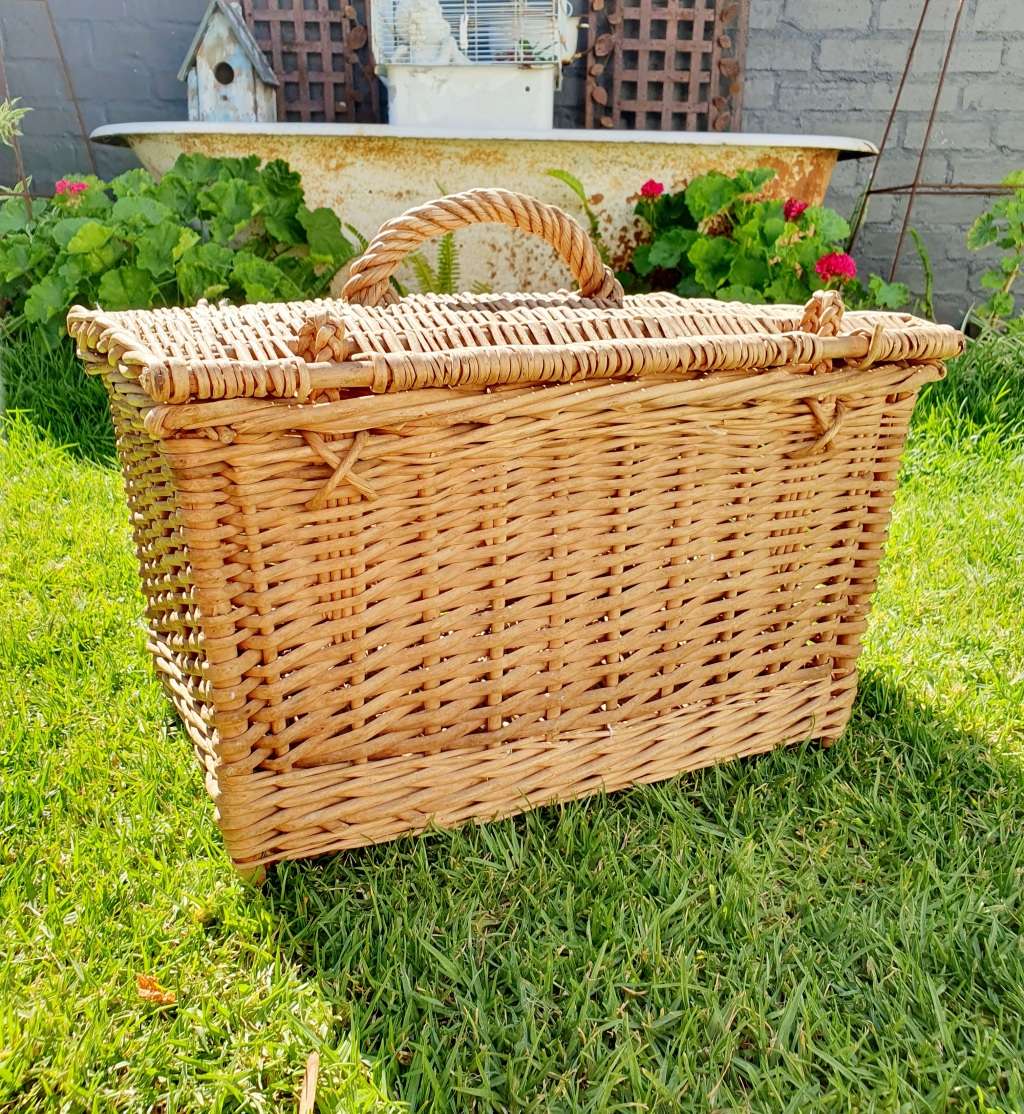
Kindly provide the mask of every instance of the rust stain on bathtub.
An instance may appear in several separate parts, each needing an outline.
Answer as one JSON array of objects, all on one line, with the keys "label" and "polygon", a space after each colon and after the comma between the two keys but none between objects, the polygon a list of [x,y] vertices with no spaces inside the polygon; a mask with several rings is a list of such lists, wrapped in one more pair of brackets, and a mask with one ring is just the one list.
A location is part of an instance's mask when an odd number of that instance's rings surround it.
[{"label": "rust stain on bathtub", "polygon": [[[547,174],[550,169],[568,169],[581,180],[589,194],[600,194],[599,220],[614,262],[620,265],[641,234],[632,211],[639,188],[649,177],[663,182],[669,190],[680,190],[695,177],[712,170],[730,174],[756,167],[771,167],[777,173],[764,192],[779,199],[794,196],[815,204],[823,201],[837,157],[837,150],[749,144],[720,146],[686,142],[681,132],[679,143],[648,142],[604,143],[595,135],[595,141],[419,137],[413,136],[253,133],[152,134],[129,137],[143,164],[157,172],[165,171],[181,151],[220,156],[259,155],[262,159],[284,158],[302,177],[308,204],[332,206],[342,219],[370,238],[381,224],[408,208],[444,194],[482,186],[497,186],[526,193],[560,206],[583,222],[582,208],[570,190]],[[546,290],[571,284],[571,275],[545,243],[503,227],[483,226],[459,232],[462,285],[482,283],[495,290],[520,289]]]}]

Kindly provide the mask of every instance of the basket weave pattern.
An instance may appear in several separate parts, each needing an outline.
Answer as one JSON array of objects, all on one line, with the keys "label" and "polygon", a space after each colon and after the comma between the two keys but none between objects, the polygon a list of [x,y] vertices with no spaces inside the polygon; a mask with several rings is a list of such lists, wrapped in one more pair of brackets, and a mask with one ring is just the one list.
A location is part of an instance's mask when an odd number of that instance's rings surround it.
[{"label": "basket weave pattern", "polygon": [[[886,534],[900,455],[916,393],[960,346],[959,333],[900,314],[846,314],[833,294],[801,307],[750,307],[656,295],[625,298],[568,217],[498,191],[476,191],[392,221],[356,263],[343,301],[108,314],[75,308],[68,321],[89,370],[102,374],[111,397],[157,668],[201,756],[230,855],[241,868],[375,842],[425,828],[509,814],[542,803],[659,779],[699,766],[811,738],[833,741],[845,727],[856,686],[855,664]],[[551,239],[592,294],[419,297],[390,302],[388,277],[403,253],[427,237],[478,219],[501,219]]]}]

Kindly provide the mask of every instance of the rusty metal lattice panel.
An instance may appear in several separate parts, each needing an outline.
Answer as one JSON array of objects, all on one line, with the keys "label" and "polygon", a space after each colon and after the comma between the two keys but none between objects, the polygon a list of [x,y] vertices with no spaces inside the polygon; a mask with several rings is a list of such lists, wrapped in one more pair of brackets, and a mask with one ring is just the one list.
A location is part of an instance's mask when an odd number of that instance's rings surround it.
[{"label": "rusty metal lattice panel", "polygon": [[749,0],[589,0],[585,126],[646,130],[727,130],[739,125]]},{"label": "rusty metal lattice panel", "polygon": [[278,116],[279,120],[316,121],[380,122],[380,95],[369,45],[370,0],[243,0],[243,12],[256,40],[266,54],[281,83],[278,92]]}]

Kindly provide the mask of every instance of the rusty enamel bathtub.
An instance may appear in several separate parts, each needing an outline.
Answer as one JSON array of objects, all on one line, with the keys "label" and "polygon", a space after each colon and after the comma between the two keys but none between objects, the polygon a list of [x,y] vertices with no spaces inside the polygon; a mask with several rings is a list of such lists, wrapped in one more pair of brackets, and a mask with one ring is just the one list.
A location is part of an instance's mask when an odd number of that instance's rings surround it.
[{"label": "rusty enamel bathtub", "polygon": [[[770,166],[778,172],[769,189],[776,196],[822,202],[837,160],[871,156],[877,149],[868,141],[844,137],[730,133],[588,131],[563,129],[546,132],[471,132],[399,129],[384,125],[305,124],[226,124],[190,122],[148,122],[103,126],[90,136],[97,142],[130,146],[145,167],[160,174],[183,152],[222,156],[258,155],[263,159],[284,158],[301,174],[310,206],[331,205],[345,221],[369,237],[386,219],[437,196],[479,186],[500,186],[552,202],[580,218],[580,203],[564,185],[545,173],[553,167],[573,172],[592,196],[610,252],[621,260],[636,239],[632,208],[641,183],[653,177],[671,190],[712,169],[731,174],[741,169]],[[502,227],[486,226],[460,234],[461,286],[483,283],[492,289],[550,289],[570,282],[569,275],[542,242],[515,237]]]}]

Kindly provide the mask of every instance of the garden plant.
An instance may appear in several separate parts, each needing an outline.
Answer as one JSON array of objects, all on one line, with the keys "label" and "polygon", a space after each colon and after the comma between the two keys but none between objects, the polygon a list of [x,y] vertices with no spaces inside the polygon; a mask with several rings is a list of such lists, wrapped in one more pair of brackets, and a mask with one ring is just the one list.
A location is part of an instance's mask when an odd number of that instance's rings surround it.
[{"label": "garden plant", "polygon": [[988,325],[1004,327],[1012,321],[1016,305],[1014,286],[1024,270],[1024,170],[1019,170],[1005,177],[1002,186],[1012,187],[1012,192],[1000,197],[974,221],[968,235],[968,247],[980,251],[993,247],[999,249],[1001,255],[996,264],[981,277],[981,285],[991,292],[990,296],[977,310],[978,316]]},{"label": "garden plant", "polygon": [[6,303],[8,330],[36,327],[53,340],[63,335],[66,309],[76,301],[115,310],[196,303],[200,300],[269,301],[315,297],[326,293],[335,274],[357,251],[357,238],[329,208],[308,209],[299,176],[279,159],[261,166],[259,158],[216,158],[183,154],[159,181],[143,169],[128,170],[108,183],[92,176],[58,180],[54,198],[34,200],[30,213],[18,196],[0,204],[0,303]]},{"label": "garden plant", "polygon": [[[899,309],[911,300],[907,285],[870,275],[866,285],[859,281],[856,261],[843,249],[851,228],[835,210],[792,197],[784,201],[762,197],[764,187],[775,177],[773,169],[742,170],[732,177],[715,171],[694,178],[681,190],[668,192],[663,183],[651,178],[640,186],[634,210],[644,234],[617,273],[628,293],[668,290],[681,295],[760,303],[803,304],[816,289],[839,289],[849,308]],[[601,238],[600,222],[582,182],[562,169],[548,172],[568,186],[581,201],[592,235]]]}]

